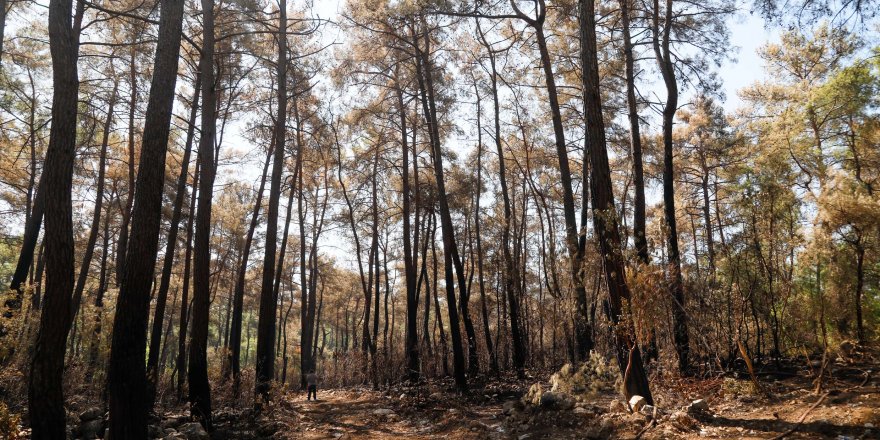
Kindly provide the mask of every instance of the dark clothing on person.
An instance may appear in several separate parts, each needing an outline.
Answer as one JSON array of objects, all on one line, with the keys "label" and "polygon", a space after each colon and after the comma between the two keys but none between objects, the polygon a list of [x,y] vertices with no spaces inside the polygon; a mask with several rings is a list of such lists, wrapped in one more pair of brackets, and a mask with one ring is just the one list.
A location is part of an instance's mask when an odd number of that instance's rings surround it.
[{"label": "dark clothing on person", "polygon": [[306,375],[307,391],[307,400],[311,400],[312,396],[314,396],[314,399],[317,400],[317,394],[316,396],[318,378],[314,371]]}]

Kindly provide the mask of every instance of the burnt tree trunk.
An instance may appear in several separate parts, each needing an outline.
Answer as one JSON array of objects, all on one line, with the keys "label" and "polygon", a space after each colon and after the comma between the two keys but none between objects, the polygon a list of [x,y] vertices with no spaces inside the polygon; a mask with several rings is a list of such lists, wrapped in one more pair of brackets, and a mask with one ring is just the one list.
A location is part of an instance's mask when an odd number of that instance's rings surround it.
[{"label": "burnt tree trunk", "polygon": [[32,359],[28,387],[28,405],[33,439],[59,439],[66,437],[66,421],[62,386],[65,344],[72,320],[70,309],[74,284],[74,244],[72,218],[72,182],[76,142],[76,129],[79,82],[77,69],[79,30],[84,5],[78,2],[75,21],[71,18],[72,0],[50,0],[48,15],[49,42],[53,69],[53,85],[52,120],[44,170],[41,180],[41,189],[44,193],[46,223],[45,228],[46,288],[39,328]]},{"label": "burnt tree trunk", "polygon": [[174,263],[178,232],[182,214],[182,208],[185,200],[188,174],[201,86],[198,74],[195,80],[195,86],[190,108],[189,122],[180,172],[178,179],[171,220],[158,292],[156,296],[156,309],[154,314],[147,366],[148,386],[148,407],[152,407],[155,402],[156,394],[156,387],[160,372],[158,368],[159,353],[166,302]]},{"label": "burnt tree trunk", "polygon": [[624,301],[629,301],[630,294],[625,275],[625,267],[612,188],[611,174],[608,158],[599,82],[599,71],[596,41],[595,0],[580,0],[579,9],[582,74],[584,97],[583,101],[586,124],[585,148],[589,153],[591,176],[590,180],[594,230],[598,239],[610,305],[610,318],[613,324],[615,350],[619,368],[624,376],[624,387],[627,400],[634,395],[642,395],[649,403],[653,402],[646,373],[643,367],[639,348],[635,339],[629,319],[623,317]]},{"label": "burnt tree trunk", "polygon": [[[673,0],[666,0],[665,11],[660,11],[659,0],[654,0],[652,35],[652,41],[656,59],[660,68],[667,92],[667,97],[662,116],[663,138],[663,183],[664,217],[667,228],[666,232],[669,275],[668,289],[673,301],[673,337],[678,358],[680,372],[685,373],[689,370],[689,338],[679,247],[675,207],[673,149],[673,124],[678,105],[678,89],[670,47],[670,37],[673,15]],[[660,27],[661,13],[663,17],[664,26],[661,34]]]},{"label": "burnt tree trunk", "polygon": [[144,125],[144,129],[134,204],[131,213],[132,220],[125,265],[116,306],[108,371],[109,434],[114,438],[147,439],[147,417],[150,409],[146,398],[147,384],[144,362],[146,347],[146,332],[150,308],[150,293],[158,250],[165,165],[182,33],[183,0],[163,0],[161,4],[160,21],[153,74]]},{"label": "burnt tree trunk", "polygon": [[201,0],[203,23],[203,41],[199,66],[202,80],[202,108],[198,163],[200,168],[200,178],[194,236],[192,322],[190,341],[188,378],[190,410],[192,414],[208,430],[212,429],[210,388],[207,372],[207,342],[209,330],[210,280],[210,235],[213,187],[216,173],[214,155],[216,132],[216,114],[217,100],[215,86],[214,60],[215,40],[213,0]]}]

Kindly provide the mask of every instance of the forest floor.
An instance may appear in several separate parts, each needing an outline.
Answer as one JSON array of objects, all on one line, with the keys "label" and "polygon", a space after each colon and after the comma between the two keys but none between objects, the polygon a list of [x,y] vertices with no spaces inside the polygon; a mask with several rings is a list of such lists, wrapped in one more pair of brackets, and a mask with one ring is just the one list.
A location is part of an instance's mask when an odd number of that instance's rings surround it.
[{"label": "forest floor", "polygon": [[[631,412],[610,383],[588,394],[546,400],[547,392],[538,392],[540,404],[524,404],[534,383],[551,390],[550,371],[522,381],[511,377],[474,383],[468,395],[457,394],[451,381],[430,381],[414,386],[393,385],[380,391],[369,388],[319,389],[319,401],[306,401],[304,392],[276,391],[271,404],[258,415],[252,409],[232,408],[218,395],[214,411],[214,431],[209,435],[190,419],[185,406],[173,405],[153,416],[149,437],[179,440],[362,439],[514,439],[704,439],[880,439],[880,363],[877,356],[864,355],[856,359],[837,357],[828,365],[820,392],[815,391],[816,364],[789,361],[778,368],[770,365],[758,370],[758,390],[746,374],[705,378],[651,377],[656,409]],[[107,413],[88,399],[73,399],[69,406],[71,438],[95,438],[102,435]],[[29,429],[20,426],[19,435],[11,438],[28,438]]]},{"label": "forest floor", "polygon": [[[761,390],[756,390],[748,379],[680,379],[654,384],[657,413],[630,413],[613,393],[603,393],[562,408],[523,405],[520,399],[527,386],[511,382],[492,382],[464,397],[452,392],[448,383],[431,383],[418,388],[399,387],[383,391],[364,389],[342,389],[320,390],[319,401],[306,401],[302,393],[288,393],[263,416],[252,438],[313,439],[591,439],[624,438],[665,439],[669,438],[770,439],[880,439],[880,366],[875,362],[835,362],[830,365],[821,391],[817,394],[809,370],[792,371],[791,367],[759,376]],[[222,420],[212,439],[245,438],[244,431],[224,429]],[[701,398],[708,404],[708,410],[694,410],[692,401]],[[232,418],[225,426],[234,426],[239,422]]]}]

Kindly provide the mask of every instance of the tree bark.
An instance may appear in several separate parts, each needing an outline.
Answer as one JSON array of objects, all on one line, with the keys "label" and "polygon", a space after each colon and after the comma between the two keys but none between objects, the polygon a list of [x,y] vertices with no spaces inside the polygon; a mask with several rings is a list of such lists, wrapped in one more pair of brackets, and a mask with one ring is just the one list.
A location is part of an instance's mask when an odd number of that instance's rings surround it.
[{"label": "tree bark", "polygon": [[273,139],[268,151],[255,200],[251,218],[237,275],[234,293],[233,308],[230,326],[229,348],[228,371],[224,372],[224,377],[233,376],[233,394],[238,396],[240,391],[241,371],[240,363],[241,355],[241,340],[243,305],[244,292],[250,252],[256,227],[258,223],[268,169],[274,149],[274,133]]},{"label": "tree bark", "polygon": [[214,61],[215,40],[213,0],[201,0],[203,24],[203,41],[201,53],[200,68],[202,83],[202,110],[199,149],[200,178],[194,242],[192,325],[191,331],[188,375],[190,408],[192,414],[208,430],[212,429],[210,388],[207,372],[207,344],[209,325],[210,281],[210,235],[213,187],[216,172],[215,168],[214,153],[216,133],[216,99]]},{"label": "tree bark", "polygon": [[147,404],[150,409],[155,402],[157,385],[160,372],[158,368],[159,351],[166,303],[175,256],[179,226],[182,215],[182,208],[185,200],[190,160],[196,121],[201,84],[199,75],[197,73],[190,109],[189,122],[180,172],[178,179],[171,221],[168,235],[159,288],[156,297],[156,307],[152,327],[147,366],[148,386]]},{"label": "tree bark", "polygon": [[425,28],[425,48],[423,49],[416,43],[418,75],[424,114],[428,128],[434,166],[434,173],[436,182],[441,228],[444,247],[444,269],[451,341],[453,346],[453,374],[459,392],[467,392],[467,380],[465,372],[465,361],[462,345],[453,271],[457,274],[459,291],[463,293],[467,287],[456,243],[452,221],[445,188],[445,181],[434,92],[432,65],[429,55],[430,51],[430,39]]},{"label": "tree bark", "polygon": [[90,230],[82,260],[80,270],[74,290],[71,311],[73,320],[78,312],[85,286],[91,267],[91,263],[101,224],[101,211],[103,206],[105,179],[106,157],[118,88],[118,82],[114,82],[114,86],[108,102],[108,111],[103,125],[103,129],[96,187],[96,198]]},{"label": "tree bark", "polygon": [[32,438],[37,440],[66,438],[66,424],[62,382],[63,376],[65,343],[72,320],[70,312],[72,290],[74,286],[74,244],[72,218],[72,182],[76,144],[77,110],[79,83],[77,66],[79,33],[79,26],[84,8],[83,3],[77,3],[76,20],[71,19],[72,0],[50,0],[48,12],[48,31],[53,70],[53,82],[52,121],[41,187],[44,192],[46,224],[45,228],[46,288],[38,335],[34,348],[28,384],[28,408],[31,421]]},{"label": "tree bark", "polygon": [[667,243],[668,263],[670,272],[669,292],[673,300],[673,335],[681,373],[686,373],[689,369],[689,337],[682,276],[675,207],[673,149],[673,124],[678,105],[678,90],[670,48],[670,38],[673,16],[673,0],[666,0],[663,16],[664,25],[661,37],[659,25],[661,12],[658,0],[654,0],[653,21],[653,48],[667,91],[667,100],[664,107],[662,117],[664,157],[663,178],[664,216],[667,228]]},{"label": "tree bark", "polygon": [[556,150],[558,158],[561,184],[563,192],[563,210],[566,232],[566,241],[571,261],[570,273],[575,293],[577,312],[575,316],[575,328],[576,354],[579,359],[585,359],[594,344],[592,337],[592,330],[589,322],[585,320],[588,315],[588,306],[582,273],[584,247],[580,245],[579,231],[575,214],[575,207],[570,168],[555,80],[543,27],[546,16],[546,8],[544,0],[538,0],[537,18],[529,17],[520,11],[515,2],[511,2],[519,17],[528,23],[534,29],[544,75],[553,126]]},{"label": "tree bark", "polygon": [[146,346],[146,332],[150,308],[150,294],[158,248],[166,156],[176,80],[182,31],[183,0],[162,0],[160,21],[153,74],[144,125],[144,129],[134,204],[131,214],[132,220],[125,265],[116,306],[108,372],[109,432],[112,438],[147,439],[147,417],[150,409],[145,395],[147,384],[144,366]]},{"label": "tree bark", "polygon": [[635,63],[630,31],[630,22],[631,0],[619,0],[623,41],[624,45],[625,71],[628,118],[630,129],[630,142],[632,163],[634,191],[633,210],[633,238],[637,256],[642,264],[646,264],[650,261],[646,237],[646,211],[645,190],[641,141],[640,132],[640,122],[638,112],[638,105],[635,92],[634,65]]},{"label": "tree bark", "polygon": [[128,140],[127,144],[128,159],[127,163],[128,171],[128,189],[125,206],[121,208],[122,219],[117,244],[116,267],[116,284],[119,286],[124,275],[129,234],[129,226],[131,219],[136,188],[135,159],[135,117],[138,95],[137,90],[136,45],[132,44],[130,48],[129,71],[129,79],[130,93],[128,123]]},{"label": "tree bark", "polygon": [[276,67],[276,76],[278,85],[277,110],[275,133],[276,143],[275,147],[267,213],[267,223],[265,249],[261,290],[259,312],[256,364],[256,393],[262,396],[264,402],[268,403],[269,382],[274,376],[274,345],[277,305],[274,295],[274,271],[276,260],[278,215],[286,140],[287,82],[287,0],[280,0],[279,5],[278,56]]},{"label": "tree bark", "polygon": [[407,108],[404,103],[402,86],[399,82],[399,66],[395,71],[397,107],[400,119],[402,162],[402,221],[404,270],[406,290],[406,331],[405,348],[407,363],[407,369],[406,376],[409,381],[416,382],[420,379],[420,371],[417,328],[418,312],[418,297],[416,267],[416,256],[413,252],[410,217],[411,209],[409,171],[409,148],[407,134]]}]

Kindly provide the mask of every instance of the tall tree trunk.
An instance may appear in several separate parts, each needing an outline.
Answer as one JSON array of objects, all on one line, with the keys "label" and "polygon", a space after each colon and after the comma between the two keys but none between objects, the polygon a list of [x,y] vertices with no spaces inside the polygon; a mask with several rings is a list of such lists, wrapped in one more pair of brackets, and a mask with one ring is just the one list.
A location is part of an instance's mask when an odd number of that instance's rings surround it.
[{"label": "tall tree trunk", "polygon": [[168,235],[159,288],[156,297],[156,307],[152,327],[147,366],[148,386],[147,404],[150,409],[155,402],[157,385],[159,376],[158,362],[163,322],[165,313],[165,308],[175,256],[179,226],[182,215],[182,208],[185,201],[189,167],[201,86],[199,74],[196,75],[194,91],[190,107],[189,123],[184,148],[184,154],[181,161],[181,168],[178,178],[171,221]]},{"label": "tall tree trunk", "polygon": [[126,255],[128,246],[129,230],[136,188],[135,157],[135,115],[137,107],[138,92],[136,62],[137,46],[132,44],[129,49],[130,53],[129,66],[129,79],[130,93],[128,123],[128,132],[127,147],[128,159],[127,163],[128,171],[128,190],[125,205],[122,209],[120,230],[117,242],[116,271],[116,284],[120,285],[121,281],[124,276]]},{"label": "tall tree trunk", "polygon": [[273,166],[267,211],[267,223],[265,249],[260,299],[256,361],[256,393],[261,395],[264,401],[268,403],[269,382],[274,376],[274,345],[277,305],[274,295],[274,271],[276,260],[278,215],[286,140],[287,84],[287,0],[279,0],[278,56],[276,76],[278,85],[277,110],[275,133],[276,144],[274,152]]},{"label": "tall tree trunk", "polygon": [[91,267],[91,263],[101,224],[101,211],[103,206],[105,179],[106,158],[115,103],[117,98],[118,82],[114,81],[114,86],[109,99],[107,116],[104,122],[98,168],[98,173],[96,187],[96,198],[90,231],[82,259],[80,271],[74,289],[71,312],[73,320],[78,312],[85,286]]},{"label": "tall tree trunk", "polygon": [[556,150],[558,158],[561,184],[563,192],[563,210],[566,233],[566,244],[568,248],[571,262],[570,273],[574,290],[577,310],[575,323],[576,356],[584,360],[594,345],[590,323],[586,320],[588,316],[588,304],[582,271],[584,247],[580,243],[579,231],[576,218],[570,167],[555,79],[543,27],[546,16],[546,8],[543,0],[539,0],[536,18],[531,18],[520,11],[515,2],[511,2],[519,17],[528,23],[534,29],[544,75],[553,126]]},{"label": "tall tree trunk", "polygon": [[187,233],[186,240],[186,245],[184,259],[184,271],[182,279],[182,294],[178,333],[178,340],[177,367],[178,372],[176,389],[178,403],[183,400],[183,389],[184,379],[187,374],[186,337],[188,327],[190,302],[189,297],[190,275],[192,257],[193,227],[196,211],[197,191],[200,173],[200,165],[197,159],[189,205],[188,218],[186,229]]},{"label": "tall tree trunk", "polygon": [[519,376],[523,377],[526,358],[526,351],[522,333],[517,290],[520,274],[511,254],[510,245],[510,231],[513,220],[511,202],[507,184],[506,161],[501,141],[500,110],[498,91],[498,75],[495,54],[477,21],[477,28],[482,42],[489,54],[490,68],[490,80],[493,102],[494,139],[499,162],[499,169],[498,174],[503,203],[504,222],[501,233],[501,240],[504,280],[503,289],[510,312],[511,342],[513,349],[513,360],[514,368]]},{"label": "tall tree trunk", "polygon": [[857,336],[859,344],[863,346],[867,343],[863,320],[862,298],[864,289],[864,283],[865,273],[864,268],[865,252],[865,248],[862,242],[861,236],[860,234],[856,245],[857,259],[856,263],[857,276],[857,280],[855,292],[855,306],[857,330]]},{"label": "tall tree trunk", "polygon": [[[666,0],[664,13],[660,11],[659,0],[654,0],[652,36],[655,56],[661,71],[667,91],[667,99],[662,114],[664,158],[663,177],[664,217],[667,228],[667,249],[670,274],[669,291],[673,301],[673,335],[681,373],[686,373],[689,369],[689,337],[679,248],[675,206],[673,150],[673,129],[674,117],[678,107],[678,90],[673,63],[670,51],[670,38],[673,16],[673,0]],[[663,14],[664,27],[661,35],[659,26],[661,13]]]},{"label": "tall tree trunk", "polygon": [[[482,181],[482,156],[483,152],[481,118],[481,98],[475,81],[474,87],[477,100],[476,104],[477,108],[477,164],[476,177],[477,185],[475,197],[475,235],[477,268],[481,307],[481,315],[483,323],[483,330],[485,343],[490,360],[490,371],[497,375],[499,371],[497,359],[494,348],[489,323],[489,318],[487,300],[485,292],[484,266],[481,236],[481,225],[480,221],[481,209]],[[497,95],[493,92],[493,97],[497,104]]]},{"label": "tall tree trunk", "polygon": [[465,392],[467,388],[464,353],[462,345],[453,270],[458,274],[459,291],[465,293],[466,283],[456,244],[450,211],[446,194],[442,155],[434,94],[433,75],[433,67],[429,56],[431,43],[426,25],[424,37],[425,45],[423,50],[417,43],[417,74],[420,87],[423,110],[428,128],[433,159],[444,251],[444,270],[451,341],[453,346],[453,374],[459,392]]},{"label": "tall tree trunk", "polygon": [[633,238],[637,256],[642,264],[647,264],[649,260],[648,247],[646,237],[646,211],[645,190],[641,141],[640,132],[640,122],[638,112],[638,105],[635,92],[635,75],[633,45],[631,40],[630,27],[631,0],[619,0],[624,49],[625,67],[625,73],[628,119],[630,127],[630,141],[634,190],[633,211]]},{"label": "tall tree trunk", "polygon": [[198,211],[196,217],[194,245],[192,323],[190,345],[188,378],[190,407],[192,415],[208,430],[212,429],[210,388],[207,372],[207,342],[209,330],[210,280],[210,233],[213,189],[216,170],[214,158],[216,131],[216,99],[214,61],[215,40],[213,0],[201,0],[203,24],[203,41],[199,68],[202,76],[202,110],[199,149],[200,178],[198,196]]},{"label": "tall tree trunk", "polygon": [[407,364],[406,376],[409,381],[416,382],[420,379],[420,371],[417,328],[418,312],[418,297],[416,267],[416,256],[413,252],[410,218],[411,207],[410,196],[411,191],[409,177],[409,148],[407,134],[407,109],[403,99],[403,91],[399,82],[399,63],[395,69],[395,85],[398,111],[400,119],[402,162],[402,220],[404,272],[406,289],[406,335],[405,348]]},{"label": "tall tree trunk", "polygon": [[125,264],[116,306],[108,372],[109,433],[114,438],[147,439],[148,402],[145,398],[147,383],[144,366],[146,346],[146,332],[150,308],[150,293],[158,250],[166,155],[173,104],[182,31],[183,0],[163,0],[161,4],[160,21],[150,93],[145,117],[140,160],[136,185],[134,205],[131,213],[132,221]]},{"label": "tall tree trunk", "polygon": [[224,377],[233,376],[233,395],[238,396],[240,391],[241,373],[240,361],[241,357],[241,340],[242,324],[243,302],[247,270],[253,238],[258,223],[268,169],[274,149],[274,133],[272,143],[268,149],[258,190],[255,197],[255,201],[240,263],[237,274],[234,293],[232,317],[231,316],[229,345],[230,349],[228,363],[229,371],[224,372]]},{"label": "tall tree trunk", "polygon": [[71,19],[72,0],[50,0],[48,14],[48,31],[53,70],[53,85],[52,120],[44,170],[41,180],[41,190],[45,192],[45,253],[47,272],[45,296],[38,334],[34,348],[28,386],[28,408],[31,420],[32,438],[37,440],[66,438],[66,425],[62,382],[65,344],[72,320],[70,312],[71,296],[74,285],[74,244],[72,218],[72,182],[76,144],[77,110],[79,83],[77,66],[80,24],[84,7],[82,2],[77,2],[76,19]]},{"label": "tall tree trunk", "polygon": [[[7,4],[7,0],[0,0],[0,63],[2,63],[3,47],[3,41],[5,34],[5,28],[7,12],[8,8]],[[1,64],[0,68],[2,68]]]},{"label": "tall tree trunk", "polygon": [[584,95],[583,103],[586,122],[585,148],[589,153],[591,175],[590,179],[594,229],[598,239],[609,297],[611,320],[613,324],[614,342],[618,365],[624,377],[624,387],[627,400],[634,395],[640,395],[653,402],[646,374],[642,364],[640,351],[634,336],[630,319],[623,316],[624,307],[623,300],[629,302],[630,294],[625,275],[625,267],[614,200],[601,103],[598,59],[596,39],[595,6],[594,0],[580,0],[579,5],[582,75]]}]

